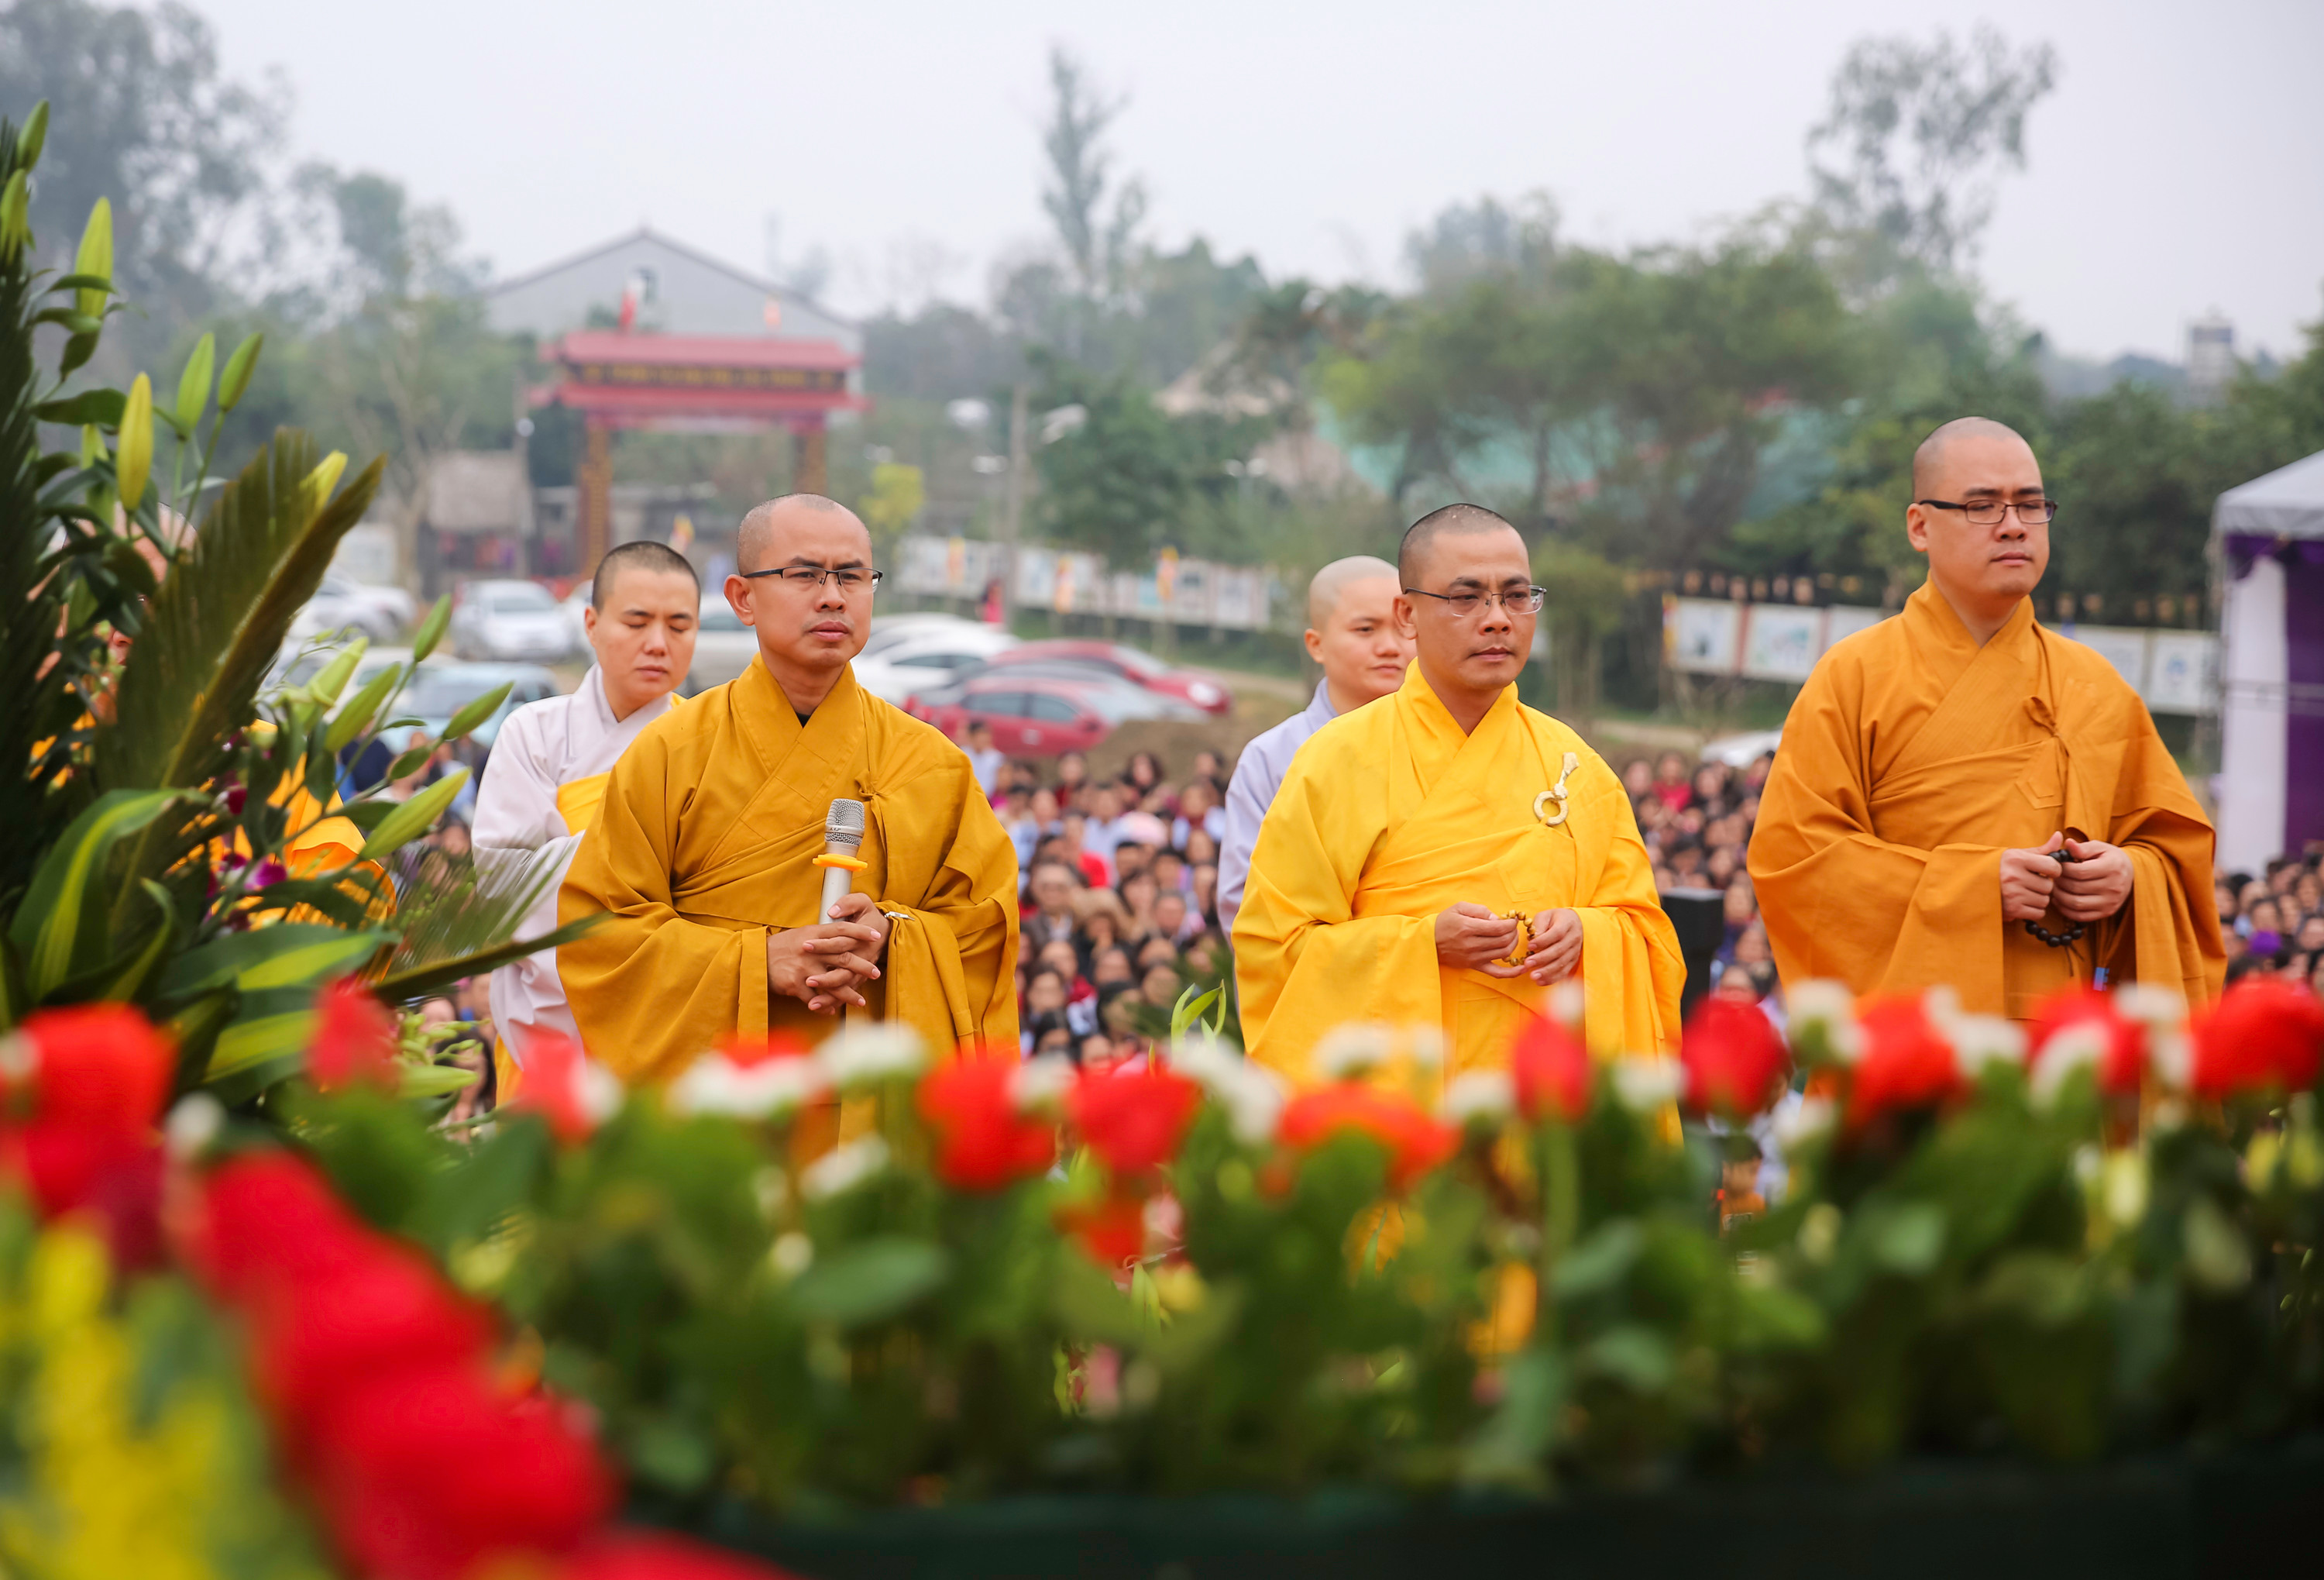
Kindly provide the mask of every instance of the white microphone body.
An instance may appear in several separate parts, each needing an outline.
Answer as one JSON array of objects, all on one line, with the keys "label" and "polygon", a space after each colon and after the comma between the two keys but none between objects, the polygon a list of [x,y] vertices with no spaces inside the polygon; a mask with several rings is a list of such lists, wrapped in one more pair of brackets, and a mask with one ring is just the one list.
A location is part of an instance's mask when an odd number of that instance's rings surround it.
[{"label": "white microphone body", "polygon": [[[857,858],[866,827],[865,809],[862,802],[844,798],[833,800],[826,820],[825,855]],[[848,866],[833,864],[824,867],[820,905],[816,921],[819,924],[830,920],[830,911],[853,888],[853,872]]]}]

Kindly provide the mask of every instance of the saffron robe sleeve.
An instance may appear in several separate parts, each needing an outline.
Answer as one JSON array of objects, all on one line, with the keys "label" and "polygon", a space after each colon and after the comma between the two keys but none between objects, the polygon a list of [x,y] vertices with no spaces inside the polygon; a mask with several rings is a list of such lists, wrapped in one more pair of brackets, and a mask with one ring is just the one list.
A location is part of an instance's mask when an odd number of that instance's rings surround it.
[{"label": "saffron robe sleeve", "polygon": [[[1911,993],[1946,984],[1970,1012],[2027,1019],[2048,994],[2103,967],[2115,983],[2136,980],[2172,989],[2198,1006],[2219,993],[2225,963],[2210,895],[2213,832],[2138,697],[2098,653],[2039,627],[2027,603],[1985,644],[1977,643],[1933,587],[1923,587],[1898,615],[1846,640],[1823,657],[1793,707],[1754,829],[1748,864],[1783,979],[1834,978],[1858,993]],[[2001,916],[1998,861],[2003,849],[2038,847],[2055,831],[2122,846],[2134,864],[2134,893],[2123,910],[2068,947],[2052,948]],[[2054,912],[2044,925],[2061,934],[2069,925]]]},{"label": "saffron robe sleeve", "polygon": [[762,665],[755,661],[735,682],[710,690],[647,729],[613,769],[603,804],[567,874],[559,903],[562,920],[602,910],[606,919],[558,953],[560,974],[587,1052],[629,1080],[665,1079],[723,1038],[788,1030],[813,1042],[839,1023],[769,989],[765,946],[771,933],[816,920],[825,814],[835,798],[863,801],[868,825],[854,890],[874,896],[890,925],[881,979],[864,987],[872,1018],[908,1023],[938,1049],[975,1038],[1015,1048],[1016,855],[962,752],[939,733],[861,690],[848,671],[804,725]]},{"label": "saffron robe sleeve", "polygon": [[[1447,1038],[1446,1073],[1505,1066],[1510,1041],[1546,996],[1526,975],[1506,980],[1439,963],[1434,946],[1435,916],[1457,901],[1482,903],[1498,912],[1573,908],[1582,921],[1586,1038],[1594,1054],[1656,1053],[1674,1046],[1684,966],[1653,885],[1650,864],[1618,779],[1571,729],[1517,703],[1514,688],[1465,735],[1413,667],[1397,694],[1326,725],[1299,750],[1261,827],[1234,938],[1242,1026],[1250,1056],[1297,1080],[1311,1079],[1313,1049],[1333,1026],[1357,1021],[1441,1025]],[[1565,819],[1552,827],[1535,810],[1554,783],[1567,790]]]}]

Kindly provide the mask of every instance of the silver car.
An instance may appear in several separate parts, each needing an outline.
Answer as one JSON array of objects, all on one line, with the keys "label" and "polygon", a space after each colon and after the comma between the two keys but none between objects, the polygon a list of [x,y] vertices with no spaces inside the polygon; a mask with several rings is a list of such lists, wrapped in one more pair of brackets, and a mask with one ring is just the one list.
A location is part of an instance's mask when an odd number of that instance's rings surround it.
[{"label": "silver car", "polygon": [[741,621],[722,594],[715,591],[703,596],[699,607],[696,648],[691,669],[683,690],[688,697],[738,678],[760,651],[755,631]]},{"label": "silver car", "polygon": [[452,649],[460,658],[481,661],[557,662],[575,655],[576,646],[566,614],[547,589],[539,584],[521,580],[485,580],[468,583],[461,588],[448,631]]}]

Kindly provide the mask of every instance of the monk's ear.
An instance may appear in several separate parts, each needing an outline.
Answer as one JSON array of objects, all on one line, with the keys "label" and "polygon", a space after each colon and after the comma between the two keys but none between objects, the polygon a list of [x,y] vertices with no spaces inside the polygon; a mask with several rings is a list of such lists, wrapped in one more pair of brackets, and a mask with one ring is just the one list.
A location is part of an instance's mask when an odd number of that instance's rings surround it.
[{"label": "monk's ear", "polygon": [[751,603],[752,582],[738,575],[731,575],[726,577],[722,589],[730,606],[739,620],[746,626],[755,626],[755,617]]},{"label": "monk's ear", "polygon": [[1908,541],[1914,550],[1924,554],[1928,552],[1929,512],[1918,504],[1908,506],[1905,522]]},{"label": "monk's ear", "polygon": [[1416,642],[1417,632],[1416,606],[1409,596],[1400,594],[1393,601],[1391,612],[1392,622],[1399,636],[1404,640]]}]

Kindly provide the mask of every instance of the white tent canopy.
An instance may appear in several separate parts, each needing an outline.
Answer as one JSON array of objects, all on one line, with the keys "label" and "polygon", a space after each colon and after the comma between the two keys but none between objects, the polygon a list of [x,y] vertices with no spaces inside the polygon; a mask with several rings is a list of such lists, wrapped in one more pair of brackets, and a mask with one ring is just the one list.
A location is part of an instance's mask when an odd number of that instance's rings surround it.
[{"label": "white tent canopy", "polygon": [[[2256,542],[2324,539],[2324,451],[2222,493],[2214,508],[2214,538],[2225,550],[2228,575],[2221,622],[2222,765],[2218,797],[2218,859],[2227,869],[2257,872],[2268,859],[2310,837],[2324,836],[2324,827],[2309,827],[2304,790],[2299,817],[2288,818],[2290,766],[2293,756],[2312,757],[2324,727],[2324,696],[2307,696],[2324,688],[2292,683],[2287,602],[2296,577],[2283,559],[2259,550]],[[2319,617],[2303,610],[2292,624],[2311,628]]]}]

